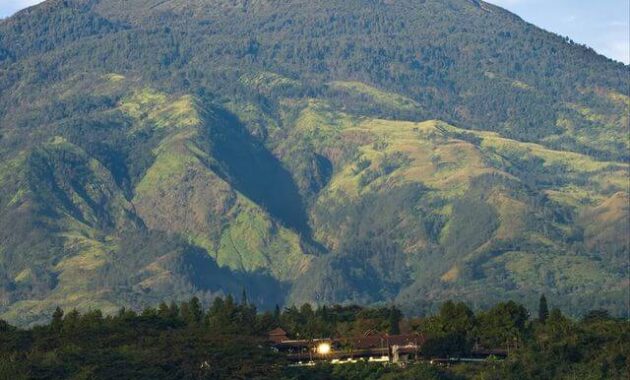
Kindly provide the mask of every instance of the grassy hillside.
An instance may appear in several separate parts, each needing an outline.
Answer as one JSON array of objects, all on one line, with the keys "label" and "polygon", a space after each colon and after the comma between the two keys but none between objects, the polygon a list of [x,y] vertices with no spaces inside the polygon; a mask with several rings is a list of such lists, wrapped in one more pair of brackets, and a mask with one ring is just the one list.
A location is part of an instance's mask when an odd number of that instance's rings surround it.
[{"label": "grassy hillside", "polygon": [[[387,298],[380,294],[383,286],[374,286],[374,294],[363,294],[366,283],[392,277],[402,302],[415,304],[418,292],[435,301],[456,294],[480,305],[485,304],[483,294],[494,291],[519,297],[551,290],[564,294],[587,288],[613,293],[623,291],[625,270],[621,260],[611,268],[608,254],[627,252],[628,246],[623,235],[618,235],[617,246],[597,251],[593,247],[576,250],[575,242],[584,239],[584,217],[601,210],[620,231],[628,228],[626,208],[621,206],[622,199],[627,202],[628,164],[596,161],[587,156],[503,138],[495,133],[462,130],[439,121],[416,123],[351,117],[342,114],[330,115],[320,103],[305,108],[295,130],[306,135],[318,130],[321,153],[346,147],[354,152],[336,165],[331,182],[317,197],[312,214],[317,239],[336,251],[315,265],[303,288],[299,280],[291,299],[297,301],[305,298],[327,302],[376,302]],[[363,267],[355,284],[343,284],[353,290],[339,295],[338,284],[343,282],[356,265]],[[606,208],[616,201],[619,207],[614,214]],[[349,256],[361,255],[361,265]]]}]

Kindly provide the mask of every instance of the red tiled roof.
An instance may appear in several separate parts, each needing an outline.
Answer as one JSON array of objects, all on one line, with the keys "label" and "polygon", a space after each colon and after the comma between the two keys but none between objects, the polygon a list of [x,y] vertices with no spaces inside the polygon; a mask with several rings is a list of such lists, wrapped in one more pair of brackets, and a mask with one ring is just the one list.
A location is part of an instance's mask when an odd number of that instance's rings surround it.
[{"label": "red tiled roof", "polygon": [[286,336],[287,334],[287,332],[281,328],[277,328],[272,330],[267,334],[270,336],[282,336],[282,335]]}]

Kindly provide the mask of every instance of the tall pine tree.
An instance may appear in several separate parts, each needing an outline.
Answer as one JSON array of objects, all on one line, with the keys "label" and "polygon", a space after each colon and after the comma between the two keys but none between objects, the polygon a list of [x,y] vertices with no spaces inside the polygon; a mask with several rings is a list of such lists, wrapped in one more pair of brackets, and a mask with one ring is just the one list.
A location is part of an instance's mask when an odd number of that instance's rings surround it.
[{"label": "tall pine tree", "polygon": [[545,296],[544,294],[540,296],[539,305],[539,312],[538,310],[539,315],[538,318],[541,323],[545,323],[549,316],[549,313],[547,301]]},{"label": "tall pine tree", "polygon": [[402,313],[396,306],[392,306],[390,310],[389,317],[388,316],[389,324],[389,335],[399,335],[400,333],[400,322],[402,319]]},{"label": "tall pine tree", "polygon": [[63,310],[59,307],[57,307],[54,312],[52,316],[51,329],[56,332],[60,332],[62,330],[63,324],[63,318],[64,314]]}]

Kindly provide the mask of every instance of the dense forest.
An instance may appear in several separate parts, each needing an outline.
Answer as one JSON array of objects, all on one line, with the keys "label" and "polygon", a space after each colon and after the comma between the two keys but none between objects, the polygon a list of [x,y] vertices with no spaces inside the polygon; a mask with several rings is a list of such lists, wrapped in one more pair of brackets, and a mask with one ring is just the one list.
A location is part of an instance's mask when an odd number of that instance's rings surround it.
[{"label": "dense forest", "polygon": [[[614,319],[604,310],[591,311],[580,320],[569,319],[557,308],[548,309],[546,298],[542,297],[538,311],[533,317],[523,306],[510,301],[475,314],[465,303],[445,302],[435,315],[424,318],[404,318],[396,307],[368,308],[356,306],[334,306],[314,308],[308,305],[261,313],[243,297],[239,302],[228,296],[217,299],[205,310],[197,297],[177,305],[162,303],[156,308],[148,308],[139,313],[124,308],[112,316],[105,316],[99,309],[81,314],[75,310],[65,312],[58,307],[48,323],[25,330],[16,328],[0,320],[0,377],[15,379],[234,379],[334,379],[353,380],[380,379],[449,380],[482,379],[627,379],[630,368],[630,325],[627,320]],[[423,359],[404,365],[361,362],[354,364],[333,365],[323,362],[313,367],[290,367],[285,355],[272,349],[266,334],[275,327],[282,327],[293,337],[311,338],[363,336],[365,331],[381,334],[397,333],[422,334],[428,338],[421,348]],[[447,367],[431,364],[431,358],[467,357],[474,344],[511,349],[507,359],[490,358],[484,362],[454,364]]]},{"label": "dense forest", "polygon": [[630,107],[628,68],[562,37],[544,31],[493,5],[470,0],[135,0],[49,0],[0,22],[0,318],[22,328],[46,322],[58,305],[67,310],[101,310],[105,319],[123,306],[139,310],[168,298],[179,302],[195,295],[204,305],[246,287],[251,303],[264,310],[304,303],[379,305],[395,302],[408,316],[434,314],[445,299],[456,298],[467,302],[476,313],[509,298],[533,309],[541,292],[549,295],[572,318],[582,318],[589,310],[605,308],[615,317],[628,314],[628,253],[630,249],[628,118]]}]

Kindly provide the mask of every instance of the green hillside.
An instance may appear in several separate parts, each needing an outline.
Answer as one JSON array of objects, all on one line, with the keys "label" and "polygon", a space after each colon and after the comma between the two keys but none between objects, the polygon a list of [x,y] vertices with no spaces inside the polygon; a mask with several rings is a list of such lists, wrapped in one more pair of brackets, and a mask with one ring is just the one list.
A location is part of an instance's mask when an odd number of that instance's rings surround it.
[{"label": "green hillside", "polygon": [[629,310],[627,254],[630,250],[630,141],[627,136],[630,111],[628,66],[608,60],[589,49],[535,27],[496,6],[465,0],[240,1],[204,0],[186,1],[50,0],[0,22],[0,318],[22,325],[44,321],[57,305],[112,312],[123,306],[138,308],[197,295],[203,302],[245,289],[257,305],[316,303],[399,304],[408,313],[426,313],[447,298],[459,299],[481,308],[511,297],[533,306],[541,292],[553,295],[571,315],[603,307],[619,315]]}]

